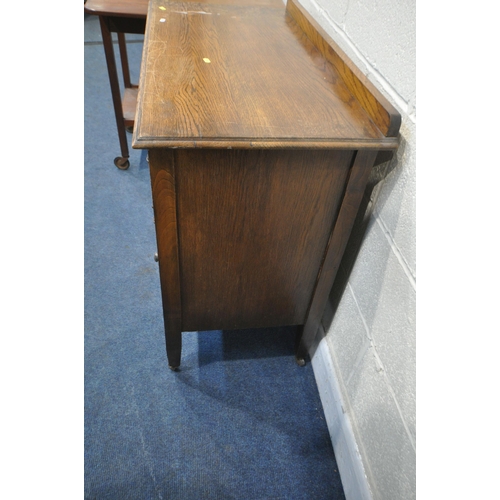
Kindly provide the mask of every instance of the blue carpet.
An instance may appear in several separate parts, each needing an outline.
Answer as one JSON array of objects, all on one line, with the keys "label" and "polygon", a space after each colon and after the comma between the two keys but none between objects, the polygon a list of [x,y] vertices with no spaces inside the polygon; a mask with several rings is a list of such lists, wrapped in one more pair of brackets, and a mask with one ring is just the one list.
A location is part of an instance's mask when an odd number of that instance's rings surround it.
[{"label": "blue carpet", "polygon": [[[291,328],[229,332],[184,332],[181,371],[176,374],[168,369],[165,348],[158,268],[153,258],[156,249],[149,175],[145,152],[131,150],[129,171],[119,171],[112,162],[120,152],[98,23],[95,17],[85,15],[85,499],[167,499],[171,500],[226,499],[340,499],[344,496],[311,365],[299,368],[294,361],[293,350],[295,330]],[[137,82],[142,47],[141,38],[134,36],[128,46],[133,81]]]}]

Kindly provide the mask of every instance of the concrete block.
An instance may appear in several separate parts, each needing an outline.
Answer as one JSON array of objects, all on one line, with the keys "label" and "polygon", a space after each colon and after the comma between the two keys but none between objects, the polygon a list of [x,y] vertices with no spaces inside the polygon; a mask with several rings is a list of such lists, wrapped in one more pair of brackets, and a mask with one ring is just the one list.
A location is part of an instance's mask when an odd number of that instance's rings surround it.
[{"label": "concrete block", "polygon": [[[375,70],[379,72],[392,86],[403,99],[408,102],[415,95],[416,81],[416,5],[414,0],[399,2],[395,0],[376,0],[360,1],[349,1],[345,22],[345,32]],[[318,3],[328,3],[328,0],[319,0]]]},{"label": "concrete block", "polygon": [[367,336],[365,327],[349,287],[348,287],[343,296],[326,336],[326,340],[330,349],[335,352],[336,360],[344,383],[348,380],[355,367],[358,358],[368,347],[370,342]]},{"label": "concrete block", "polygon": [[385,228],[407,264],[413,276],[416,276],[416,124],[407,117],[403,115],[401,130],[401,144],[395,162],[395,168],[382,183],[374,206],[374,215],[380,218],[381,226]]},{"label": "concrete block", "polygon": [[[409,432],[415,440],[416,426],[416,388],[416,376],[415,372],[416,360],[416,292],[400,262],[390,246],[378,224],[373,222],[368,232],[367,238],[364,242],[359,256],[350,278],[350,286],[364,321],[368,336],[372,339],[380,369],[384,370]],[[343,300],[351,300],[344,294]]]},{"label": "concrete block", "polygon": [[409,433],[415,442],[416,436],[416,325],[416,296],[415,291],[409,284],[404,274],[393,264],[388,266],[386,280],[391,283],[391,286],[384,287],[379,298],[379,305],[371,327],[371,333],[378,357],[386,374],[388,383],[393,393],[406,426]]},{"label": "concrete block", "polygon": [[380,372],[374,354],[369,349],[364,357],[357,371],[351,379],[347,387],[349,397],[351,416],[358,444],[374,499],[381,500],[411,500],[416,498],[415,480],[416,476],[416,461],[415,452],[401,417],[393,396],[387,385],[384,373]]},{"label": "concrete block", "polygon": [[325,0],[321,0],[316,2],[320,8],[324,9],[325,13],[330,17],[333,22],[341,27],[343,26],[349,5],[349,0],[341,0],[333,2]]},{"label": "concrete block", "polygon": [[[376,220],[373,217],[369,224],[356,261],[352,270],[349,280],[349,284],[352,288],[355,297],[369,331],[378,308],[378,303],[382,288],[385,286],[384,279],[389,258],[392,250]],[[346,297],[344,293],[342,300]]]},{"label": "concrete block", "polygon": [[331,2],[327,0],[300,0],[302,4],[325,30],[339,45],[367,77],[391,100],[396,100],[402,111],[410,114],[414,113],[416,93],[416,48],[415,19],[416,7],[415,0],[407,2],[398,2],[394,0],[372,0],[364,1],[342,0],[338,2]]}]

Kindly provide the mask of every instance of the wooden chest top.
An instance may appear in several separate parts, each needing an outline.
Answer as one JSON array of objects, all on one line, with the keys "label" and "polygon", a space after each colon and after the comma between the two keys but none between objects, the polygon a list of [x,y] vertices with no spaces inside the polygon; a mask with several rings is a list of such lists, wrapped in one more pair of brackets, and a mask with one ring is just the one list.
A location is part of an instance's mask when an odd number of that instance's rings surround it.
[{"label": "wooden chest top", "polygon": [[164,0],[151,0],[149,5],[133,144],[134,148],[177,147],[295,148],[299,147],[392,149],[398,145],[395,137],[386,137],[344,81],[345,77],[312,42],[279,0],[187,2],[168,2]]}]

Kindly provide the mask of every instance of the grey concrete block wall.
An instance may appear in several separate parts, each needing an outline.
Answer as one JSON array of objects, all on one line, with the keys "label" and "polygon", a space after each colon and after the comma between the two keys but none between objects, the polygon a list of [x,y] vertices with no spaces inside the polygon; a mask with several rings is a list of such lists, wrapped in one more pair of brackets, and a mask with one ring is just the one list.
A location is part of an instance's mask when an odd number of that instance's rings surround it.
[{"label": "grey concrete block wall", "polygon": [[416,361],[415,330],[415,290],[394,253],[376,219],[370,225],[359,256],[350,277],[349,283],[326,337],[337,372],[333,375],[339,378],[347,413],[352,423],[374,499],[414,498],[416,425],[415,416],[415,365]]},{"label": "grey concrete block wall", "polygon": [[415,1],[379,0],[300,0],[303,5],[386,97],[395,105],[402,115],[401,144],[397,156],[390,164],[388,176],[373,191],[369,223],[355,264],[349,276],[347,285],[333,317],[324,321],[325,329],[323,333],[330,359],[324,366],[333,366],[332,373],[340,392],[338,396],[352,432],[372,498],[379,500],[408,500],[416,497],[415,477],[416,473],[416,240],[416,95],[415,72]]}]

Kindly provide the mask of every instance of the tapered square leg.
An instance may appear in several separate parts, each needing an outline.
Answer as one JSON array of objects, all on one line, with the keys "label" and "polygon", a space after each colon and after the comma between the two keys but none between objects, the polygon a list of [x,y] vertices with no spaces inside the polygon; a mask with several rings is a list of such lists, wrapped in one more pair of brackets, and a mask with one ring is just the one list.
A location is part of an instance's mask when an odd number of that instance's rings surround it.
[{"label": "tapered square leg", "polygon": [[307,350],[302,340],[303,338],[304,326],[302,325],[298,330],[296,334],[295,341],[295,357],[296,361],[299,366],[305,366],[306,362]]},{"label": "tapered square leg", "polygon": [[174,331],[172,330],[167,330],[167,326],[165,330],[166,347],[168,363],[170,369],[174,371],[178,370],[180,365],[182,345],[182,335],[180,330],[178,329]]},{"label": "tapered square leg", "polygon": [[174,157],[171,150],[152,150],[149,154],[149,164],[150,170],[158,252],[157,257],[159,266],[167,355],[169,367],[175,371],[180,365],[182,343],[181,339],[182,321],[180,286],[179,253],[177,235],[177,226]]}]

